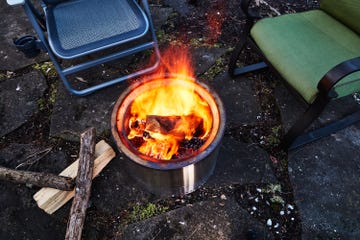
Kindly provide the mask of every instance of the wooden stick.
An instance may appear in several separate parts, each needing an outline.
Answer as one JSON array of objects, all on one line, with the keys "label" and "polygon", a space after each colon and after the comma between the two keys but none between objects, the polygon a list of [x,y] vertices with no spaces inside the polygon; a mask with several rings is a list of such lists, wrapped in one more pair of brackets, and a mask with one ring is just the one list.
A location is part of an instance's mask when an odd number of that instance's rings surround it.
[{"label": "wooden stick", "polygon": [[75,194],[70,212],[70,217],[68,221],[66,234],[65,239],[68,240],[81,240],[82,231],[85,220],[87,206],[91,191],[92,180],[94,160],[95,148],[95,128],[91,128],[81,134],[80,140],[80,144],[79,163],[78,172],[76,180],[76,189]]},{"label": "wooden stick", "polygon": [[[62,191],[57,189],[51,188],[41,188],[33,197],[36,202],[39,208],[43,209],[46,213],[51,214],[55,212],[69,201],[75,194],[75,190],[71,191]],[[102,170],[116,155],[114,150],[103,140],[96,144],[95,149],[95,156],[93,178],[99,175]],[[79,158],[58,175],[75,178],[77,174],[78,168]]]},{"label": "wooden stick", "polygon": [[15,170],[6,168],[0,166],[0,180],[10,181],[16,183],[26,183],[41,187],[49,187],[58,189],[66,191],[70,191],[73,190],[75,184],[73,179],[69,177],[59,176],[54,174],[48,173],[35,172],[27,171]]}]

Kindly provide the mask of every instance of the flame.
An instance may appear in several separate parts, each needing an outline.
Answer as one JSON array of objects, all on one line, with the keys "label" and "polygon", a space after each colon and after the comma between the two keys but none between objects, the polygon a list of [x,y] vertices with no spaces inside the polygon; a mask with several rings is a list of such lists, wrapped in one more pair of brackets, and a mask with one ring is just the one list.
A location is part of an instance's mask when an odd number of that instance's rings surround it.
[{"label": "flame", "polygon": [[[212,114],[208,104],[195,90],[195,83],[193,88],[179,86],[171,83],[176,79],[181,80],[192,81],[193,71],[187,47],[178,47],[170,47],[167,51],[162,54],[162,65],[155,75],[155,79],[160,79],[164,82],[158,87],[151,86],[136,97],[131,104],[130,109],[129,130],[128,139],[142,138],[142,143],[138,150],[145,155],[159,159],[168,160],[177,155],[181,142],[185,140],[190,140],[195,137],[199,139],[206,139],[210,132],[212,127]],[[171,73],[171,78],[165,77]]]}]

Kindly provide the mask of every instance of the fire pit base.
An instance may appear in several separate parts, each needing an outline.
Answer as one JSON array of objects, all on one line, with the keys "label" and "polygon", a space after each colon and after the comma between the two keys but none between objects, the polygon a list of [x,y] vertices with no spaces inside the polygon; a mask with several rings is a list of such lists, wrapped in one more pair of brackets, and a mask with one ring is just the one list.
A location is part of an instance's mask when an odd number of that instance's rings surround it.
[{"label": "fire pit base", "polygon": [[218,152],[218,147],[209,157],[193,164],[185,166],[178,165],[180,167],[173,169],[168,169],[166,164],[160,164],[158,169],[151,168],[140,165],[130,159],[126,159],[126,169],[131,176],[136,176],[135,181],[142,187],[148,191],[159,196],[184,195],[193,192],[204,184],[212,174],[215,168]]}]

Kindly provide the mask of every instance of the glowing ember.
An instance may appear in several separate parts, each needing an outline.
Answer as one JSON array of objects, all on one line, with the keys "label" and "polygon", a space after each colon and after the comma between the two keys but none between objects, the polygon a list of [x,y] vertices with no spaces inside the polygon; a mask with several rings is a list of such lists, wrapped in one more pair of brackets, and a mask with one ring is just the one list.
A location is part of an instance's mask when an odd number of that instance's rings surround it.
[{"label": "glowing ember", "polygon": [[[179,86],[170,82],[178,79],[190,81],[193,81],[191,63],[187,49],[183,48],[171,48],[162,55],[163,66],[154,78],[163,79],[163,83],[158,86],[151,86],[136,97],[129,107],[129,126],[130,131],[127,137],[140,152],[154,158],[167,160],[178,157],[181,149],[191,149],[185,151],[185,154],[191,153],[201,146],[210,134],[213,123],[212,114],[209,105],[195,90],[195,83],[193,88]],[[174,78],[166,78],[166,74],[171,74]]]},{"label": "glowing ember", "polygon": [[221,30],[224,20],[224,7],[225,5],[221,3],[216,3],[216,4],[210,7],[210,9],[214,9],[206,13],[206,16],[208,24],[210,29],[207,33],[207,41],[211,44],[215,43],[218,39],[218,38],[221,34]]}]

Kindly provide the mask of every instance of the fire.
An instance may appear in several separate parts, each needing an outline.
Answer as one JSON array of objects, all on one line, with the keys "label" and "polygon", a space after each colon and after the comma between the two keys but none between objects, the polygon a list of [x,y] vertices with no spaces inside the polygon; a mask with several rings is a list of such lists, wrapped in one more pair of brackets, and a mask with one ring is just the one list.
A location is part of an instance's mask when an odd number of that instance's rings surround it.
[{"label": "fire", "polygon": [[[141,145],[137,147],[140,152],[151,157],[159,159],[168,160],[178,156],[179,149],[184,142],[192,141],[194,139],[201,141],[205,141],[211,131],[212,125],[212,114],[209,105],[196,91],[194,83],[191,88],[171,83],[177,79],[182,80],[193,81],[193,71],[188,51],[185,47],[170,47],[162,56],[162,66],[156,74],[155,78],[164,82],[157,87],[151,86],[136,97],[131,104],[129,112],[130,116],[129,123],[129,130],[128,139],[141,139]],[[165,77],[171,74],[171,78]]]}]

